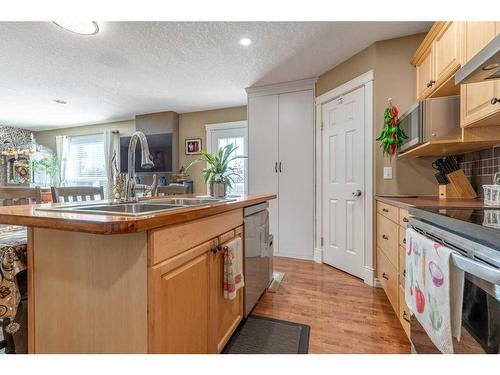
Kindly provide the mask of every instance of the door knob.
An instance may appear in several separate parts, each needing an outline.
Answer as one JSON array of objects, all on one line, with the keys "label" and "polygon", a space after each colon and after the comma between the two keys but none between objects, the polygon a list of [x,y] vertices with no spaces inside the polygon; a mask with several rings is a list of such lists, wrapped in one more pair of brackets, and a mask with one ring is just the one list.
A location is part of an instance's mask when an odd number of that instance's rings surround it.
[{"label": "door knob", "polygon": [[495,97],[494,96],[491,100],[491,104],[493,105],[497,103],[500,103],[500,99]]},{"label": "door knob", "polygon": [[362,191],[358,189],[352,192],[353,197],[358,197],[362,195]]}]

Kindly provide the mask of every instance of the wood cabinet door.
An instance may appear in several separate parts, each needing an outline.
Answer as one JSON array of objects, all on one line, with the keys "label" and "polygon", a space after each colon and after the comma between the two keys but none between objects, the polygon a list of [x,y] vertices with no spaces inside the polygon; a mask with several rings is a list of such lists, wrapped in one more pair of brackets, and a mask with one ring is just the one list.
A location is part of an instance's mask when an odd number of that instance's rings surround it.
[{"label": "wood cabinet door", "polygon": [[416,66],[417,84],[417,99],[421,100],[427,97],[432,91],[435,86],[430,86],[431,81],[434,80],[434,67],[432,50],[433,49],[429,48],[421,60]]},{"label": "wood cabinet door", "polygon": [[448,22],[438,35],[433,44],[433,50],[435,69],[435,74],[434,74],[436,82],[433,86],[433,88],[438,87],[445,82],[459,69],[461,52],[460,39],[461,23],[455,22]]},{"label": "wood cabinet door", "polygon": [[[500,111],[500,104],[491,104],[492,97],[500,97],[500,85],[497,80],[490,82],[484,82],[461,85],[461,127],[469,126],[494,114]],[[463,41],[464,55],[465,63],[469,60],[496,36],[500,32],[500,28],[497,22],[464,22],[464,36]]]},{"label": "wood cabinet door", "polygon": [[215,253],[210,255],[210,277],[211,281],[210,288],[210,349],[209,351],[213,353],[220,353],[236,328],[243,318],[244,312],[244,306],[243,302],[244,289],[239,289],[235,299],[229,300],[224,298],[224,253],[223,248],[226,243],[238,236],[242,238],[243,229],[240,227],[235,230],[221,236],[220,241],[221,245],[220,250]]},{"label": "wood cabinet door", "polygon": [[175,354],[208,353],[209,327],[209,291],[210,269],[210,250],[214,245],[214,241],[209,241],[178,256],[152,267],[150,271],[149,302],[148,316],[149,320],[149,353]]}]

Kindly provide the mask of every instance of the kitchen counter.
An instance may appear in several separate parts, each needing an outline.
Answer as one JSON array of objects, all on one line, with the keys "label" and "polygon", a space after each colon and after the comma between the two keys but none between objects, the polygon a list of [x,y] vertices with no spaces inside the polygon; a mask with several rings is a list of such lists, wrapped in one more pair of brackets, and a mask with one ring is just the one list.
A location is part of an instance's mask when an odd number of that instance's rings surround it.
[{"label": "kitchen counter", "polygon": [[483,199],[441,199],[437,197],[420,197],[376,196],[374,200],[378,201],[401,208],[407,209],[411,207],[415,207],[420,208],[425,207],[448,208],[475,208],[492,207],[490,206],[485,206]]},{"label": "kitchen counter", "polygon": [[[42,211],[38,211],[35,207],[52,207],[51,203],[41,205],[0,207],[0,224],[5,224],[72,231],[99,234],[119,234],[140,232],[210,216],[253,205],[276,198],[276,194],[266,195],[245,195],[237,198],[233,201],[186,208],[140,216],[111,215]],[[82,205],[99,203],[97,201],[77,202]],[[174,196],[177,197],[194,197],[195,195]],[[112,201],[99,201],[104,204]],[[75,202],[65,204],[74,206]]]},{"label": "kitchen counter", "polygon": [[[219,353],[244,317],[244,289],[238,290],[236,299],[224,299],[224,248],[243,240],[243,208],[274,199],[276,194],[242,196],[233,200],[136,216],[92,214],[78,212],[38,211],[36,207],[54,207],[54,205],[0,207],[0,223],[27,226],[28,280],[28,353]],[[82,204],[110,203],[106,201],[91,201]],[[56,205],[75,206],[75,202]]]}]

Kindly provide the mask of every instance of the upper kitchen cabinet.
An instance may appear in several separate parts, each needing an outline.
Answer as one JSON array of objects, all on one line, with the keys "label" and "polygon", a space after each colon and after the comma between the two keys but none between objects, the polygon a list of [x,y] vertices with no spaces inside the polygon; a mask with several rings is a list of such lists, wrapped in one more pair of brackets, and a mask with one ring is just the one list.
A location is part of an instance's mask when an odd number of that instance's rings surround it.
[{"label": "upper kitchen cabinet", "polygon": [[[465,127],[487,125],[500,125],[500,103],[493,99],[500,98],[500,80],[495,81],[466,84],[461,84],[461,126]],[[500,31],[500,22],[464,22],[463,40],[462,41],[464,53],[464,65],[473,57],[495,37]]]},{"label": "upper kitchen cabinet", "polygon": [[417,99],[420,100],[430,97],[442,96],[458,94],[458,87],[454,85],[453,79],[454,73],[461,67],[461,37],[462,23],[458,22],[436,22],[433,26],[410,62],[416,67],[417,83]]}]

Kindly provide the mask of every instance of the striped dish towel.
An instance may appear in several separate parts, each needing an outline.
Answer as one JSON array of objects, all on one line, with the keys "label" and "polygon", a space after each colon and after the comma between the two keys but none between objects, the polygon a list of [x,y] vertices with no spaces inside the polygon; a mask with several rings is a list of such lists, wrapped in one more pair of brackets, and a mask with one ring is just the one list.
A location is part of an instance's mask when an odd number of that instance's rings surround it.
[{"label": "striped dish towel", "polygon": [[242,239],[239,237],[231,241],[224,246],[224,299],[233,300],[237,295],[237,291],[244,286],[243,267],[243,252]]}]

